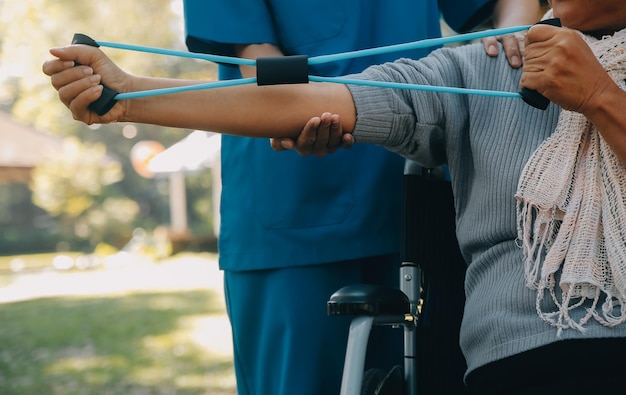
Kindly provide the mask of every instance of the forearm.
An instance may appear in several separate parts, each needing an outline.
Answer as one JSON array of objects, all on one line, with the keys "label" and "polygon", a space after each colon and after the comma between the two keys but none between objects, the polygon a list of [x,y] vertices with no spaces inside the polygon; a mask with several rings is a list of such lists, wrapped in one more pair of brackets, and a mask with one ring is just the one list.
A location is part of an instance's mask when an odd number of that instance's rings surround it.
[{"label": "forearm", "polygon": [[495,27],[498,28],[536,23],[540,16],[540,4],[539,0],[498,0],[495,6],[493,18]]},{"label": "forearm", "polygon": [[595,107],[591,110],[586,112],[585,115],[594,125],[615,154],[621,161],[626,166],[626,92],[622,90],[616,85],[603,92],[601,99]]},{"label": "forearm", "polygon": [[[273,44],[268,44],[263,44],[235,45],[235,52],[238,57],[249,59],[256,59],[260,57],[275,57],[284,56],[281,50]],[[240,70],[243,77],[256,77],[256,68],[252,66],[240,66]]]},{"label": "forearm", "polygon": [[[153,124],[181,128],[205,130],[251,137],[296,137],[309,119],[325,112],[331,112],[340,115],[344,130],[351,131],[356,121],[354,103],[348,89],[344,85],[332,84],[310,83],[285,85],[263,86],[249,85],[193,91],[128,100],[124,121]],[[152,89],[176,84],[185,85],[191,83],[186,81],[177,81],[140,77],[135,77],[134,90]]]}]

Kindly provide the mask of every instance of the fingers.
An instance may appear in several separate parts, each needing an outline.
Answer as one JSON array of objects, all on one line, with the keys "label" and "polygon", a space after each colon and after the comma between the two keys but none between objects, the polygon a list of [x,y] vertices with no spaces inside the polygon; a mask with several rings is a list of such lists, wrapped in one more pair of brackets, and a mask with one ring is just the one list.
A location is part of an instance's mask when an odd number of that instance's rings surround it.
[{"label": "fingers", "polygon": [[493,37],[487,37],[482,39],[485,51],[489,56],[494,57],[498,55],[499,51],[498,41],[501,43],[506,55],[508,61],[511,67],[518,68],[522,66],[523,62],[523,54],[524,50],[523,35],[515,34],[508,34],[508,35]]},{"label": "fingers", "polygon": [[86,78],[93,76],[94,72],[91,67],[80,65],[82,66],[71,67],[62,69],[59,67],[44,68],[44,74],[47,70],[50,72],[51,82],[54,88],[58,90],[59,88],[81,79]]},{"label": "fingers", "polygon": [[[546,25],[534,25],[528,32],[525,39],[525,59],[522,77],[520,83],[524,83],[523,87],[527,87],[531,89],[537,89],[538,87],[535,78],[528,78],[547,70],[552,69],[554,63],[562,63],[557,54],[561,48],[558,44],[559,40],[556,33],[563,33],[562,29]],[[570,63],[565,60],[566,63]]]},{"label": "fingers", "polygon": [[317,140],[320,126],[322,122],[320,117],[314,117],[309,120],[300,134],[296,140],[294,149],[302,156],[307,156],[314,152],[316,144],[321,144]]},{"label": "fingers", "polygon": [[[311,119],[310,130],[311,134],[307,136],[301,135],[296,145],[298,152],[302,155],[308,154],[312,152],[319,157],[334,153],[339,148],[350,148],[355,141],[351,134],[344,134],[339,115],[326,112],[322,114],[319,118],[315,118]],[[313,129],[318,133],[313,135]]]},{"label": "fingers", "polygon": [[307,122],[296,140],[289,138],[271,138],[270,141],[271,148],[275,151],[295,150],[298,153],[303,156],[308,156],[313,152],[316,142],[319,128],[321,121],[320,117],[314,117]]},{"label": "fingers", "polygon": [[342,136],[342,148],[344,149],[348,149],[352,147],[352,146],[355,142],[354,135],[353,137],[352,133],[344,133]]},{"label": "fingers", "polygon": [[536,90],[562,108],[583,113],[592,107],[598,96],[609,87],[614,85],[609,75],[579,33],[573,30],[543,25],[535,25],[529,32],[527,42],[526,58],[522,75],[520,81],[520,86]]},{"label": "fingers", "polygon": [[329,138],[327,146],[328,148],[328,153],[334,153],[338,147],[342,146],[342,139],[343,131],[339,117],[337,114],[333,114],[330,119],[329,132]]},{"label": "fingers", "polygon": [[75,44],[67,46],[51,48],[50,53],[60,60],[69,64],[70,61],[75,63],[72,65],[80,64],[90,66],[96,65],[104,59],[105,55],[98,48],[86,45]]},{"label": "fingers", "polygon": [[353,145],[354,141],[352,134],[348,133],[344,133],[339,115],[328,113],[321,114],[317,137],[313,147],[313,151],[316,156],[320,157],[333,153],[339,148],[349,149]]},{"label": "fingers", "polygon": [[127,75],[113,63],[97,48],[85,45],[72,45],[68,46],[50,49],[50,53],[57,58],[43,62],[42,71],[49,76],[53,87],[57,90],[60,101],[71,110],[74,119],[90,124],[95,123],[109,123],[122,119],[127,109],[127,105],[117,104],[103,116],[99,116],[87,107],[101,97],[103,88],[102,75],[106,75],[108,79],[105,83],[111,83],[110,87],[123,88],[128,82]]},{"label": "fingers", "polygon": [[536,24],[529,29],[525,38],[527,43],[532,42],[546,41],[550,39],[562,29],[559,27],[554,26],[545,24]]},{"label": "fingers", "polygon": [[52,86],[57,90],[60,101],[71,110],[75,119],[84,121],[90,117],[86,115],[90,112],[86,108],[90,103],[96,100],[100,97],[103,88],[100,84],[101,76],[94,73],[92,68],[87,66],[78,66],[74,67],[74,62],[57,59],[45,62],[42,68],[45,74],[50,75]]},{"label": "fingers", "polygon": [[270,143],[273,150],[280,151],[295,149],[297,153],[303,156],[307,156],[311,154],[321,157],[333,153],[339,148],[349,148],[353,145],[354,140],[351,134],[344,134],[340,119],[337,114],[325,113],[318,117],[313,117],[308,121],[295,141],[288,138],[278,138],[270,139]]},{"label": "fingers", "polygon": [[522,66],[522,56],[523,46],[521,42],[516,35],[510,34],[498,38],[500,39],[510,66],[514,68],[518,68]]},{"label": "fingers", "polygon": [[329,152],[328,145],[330,140],[331,118],[331,114],[329,113],[322,114],[319,126],[317,129],[317,136],[313,144],[313,152],[317,157],[322,157]]},{"label": "fingers", "polygon": [[105,85],[114,90],[120,92],[125,91],[125,86],[129,81],[129,75],[118,67],[98,48],[86,45],[77,45],[55,48],[50,49],[50,53],[57,58],[44,62],[42,68],[44,73],[52,78],[51,82],[57,91],[62,86],[64,86],[80,78],[94,74],[103,75],[102,81]]},{"label": "fingers", "polygon": [[345,145],[343,141],[343,129],[341,124],[339,114],[323,113],[320,118],[320,125],[319,123],[317,138],[313,147],[313,151],[318,158],[333,153],[339,148],[349,148],[352,144]]},{"label": "fingers", "polygon": [[[86,110],[88,105],[100,97],[102,90],[100,83],[101,79],[100,75],[94,74],[94,70],[90,67],[80,65],[75,67],[75,61],[57,58],[45,62],[42,66],[42,70],[45,74],[50,76],[52,86],[57,90],[60,101],[71,110],[74,118],[86,122],[91,122],[91,118],[90,111]],[[61,51],[60,55],[63,56],[65,53]]]},{"label": "fingers", "polygon": [[62,71],[73,68],[76,64],[72,61],[59,59],[59,58],[49,60],[45,61],[42,66],[42,70],[46,75],[51,76]]},{"label": "fingers", "polygon": [[90,68],[81,66],[76,68],[78,70],[69,70],[58,73],[52,75],[51,82],[54,88],[58,91],[59,97],[66,106],[77,96],[88,89],[99,85],[101,79],[100,75],[94,75],[92,70]]},{"label": "fingers", "polygon": [[498,39],[495,37],[487,37],[482,39],[483,44],[485,49],[485,51],[489,56],[493,57],[497,56],[499,52],[498,45]]},{"label": "fingers", "polygon": [[287,138],[270,138],[270,142],[271,148],[275,151],[279,152],[281,151],[294,149],[295,145],[295,143],[293,139]]}]

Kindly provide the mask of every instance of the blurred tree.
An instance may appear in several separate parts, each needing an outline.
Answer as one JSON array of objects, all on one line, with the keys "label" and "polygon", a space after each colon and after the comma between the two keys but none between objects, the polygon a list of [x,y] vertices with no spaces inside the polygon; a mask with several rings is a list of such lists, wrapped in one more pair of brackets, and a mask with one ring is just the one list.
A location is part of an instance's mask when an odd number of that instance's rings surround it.
[{"label": "blurred tree", "polygon": [[[41,71],[41,65],[46,58],[50,47],[68,44],[76,31],[100,40],[125,42],[158,47],[184,49],[181,16],[174,11],[181,1],[163,0],[153,0],[149,2],[138,2],[123,0],[111,0],[104,2],[90,2],[71,0],[61,2],[54,0],[25,0],[0,3],[0,34],[2,38],[0,52],[0,68],[3,82],[11,87],[12,111],[17,118],[33,123],[37,128],[65,134],[75,132],[80,125],[67,116],[67,111],[57,99],[55,90],[51,89],[49,80]],[[185,61],[177,58],[111,49],[106,49],[107,53],[117,62],[130,72],[158,76],[178,76],[191,73],[194,77],[214,79],[214,67],[207,62]]]},{"label": "blurred tree", "polygon": [[107,156],[103,144],[85,144],[72,137],[67,137],[61,150],[33,170],[31,177],[31,189],[33,193],[33,202],[51,215],[59,218],[62,225],[60,231],[63,240],[78,239],[88,241],[88,245],[93,246],[102,240],[101,236],[112,235],[110,229],[115,229],[122,237],[130,235],[130,229],[126,232],[120,232],[120,224],[129,227],[138,212],[138,206],[134,201],[120,197],[116,198],[110,197],[102,193],[108,186],[120,181],[123,177],[122,169],[119,162]]},{"label": "blurred tree", "polygon": [[44,163],[33,170],[31,178],[31,185],[34,203],[54,216],[61,215],[71,219],[77,218],[94,205],[96,198],[101,195],[103,188],[121,180],[123,176],[119,162],[108,157],[102,144],[94,145],[81,144],[76,138],[66,138],[61,151],[50,156]]},{"label": "blurred tree", "polygon": [[[95,212],[108,212],[103,205],[109,199],[127,198],[134,201],[138,212],[129,228],[144,227],[149,230],[168,221],[168,206],[164,201],[163,190],[152,180],[141,177],[132,168],[129,156],[132,146],[138,141],[146,139],[158,140],[167,147],[185,136],[188,131],[147,125],[117,124],[89,127],[73,120],[69,112],[58,99],[48,77],[41,72],[41,65],[49,57],[48,48],[68,44],[75,32],[86,34],[97,40],[127,43],[184,50],[182,15],[182,0],[153,0],[149,2],[114,0],[103,2],[40,0],[0,1],[0,109],[11,113],[14,117],[27,122],[39,129],[63,136],[75,136],[86,147],[75,142],[78,151],[89,151],[91,144],[103,144],[109,157],[116,158],[121,168],[122,179],[99,190],[89,198],[81,195],[74,196],[71,189],[61,193],[67,200],[53,198],[53,194],[64,188],[76,188],[79,180],[73,180],[74,186],[67,180],[45,193],[38,181],[33,183],[37,204],[52,213],[57,213],[69,219],[76,214],[74,226],[84,230],[86,223],[90,223],[90,237],[105,236],[108,232],[96,230]],[[210,62],[104,48],[105,52],[129,72],[148,75],[200,79],[210,81],[216,79],[216,66]],[[187,193],[195,199],[188,202],[190,207],[202,207],[201,200],[210,200],[210,177],[207,171],[208,182],[194,182],[187,187],[195,189]],[[191,214],[190,227],[201,229],[212,223],[203,209]],[[78,168],[74,168],[66,177],[79,178]],[[90,211],[92,220],[86,221],[88,216],[84,210]]]}]

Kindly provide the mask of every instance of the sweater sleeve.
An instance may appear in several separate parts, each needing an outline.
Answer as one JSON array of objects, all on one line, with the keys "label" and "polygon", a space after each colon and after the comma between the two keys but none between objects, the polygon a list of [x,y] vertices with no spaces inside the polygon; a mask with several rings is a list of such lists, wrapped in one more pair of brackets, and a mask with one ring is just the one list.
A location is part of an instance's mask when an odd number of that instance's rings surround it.
[{"label": "sweater sleeve", "polygon": [[[469,98],[465,95],[425,91],[413,89],[391,89],[362,86],[355,84],[348,85],[357,108],[357,121],[354,133],[356,142],[382,145],[391,151],[416,161],[424,166],[433,167],[446,163],[447,140],[452,136],[460,134],[468,125]],[[482,51],[476,44],[460,50],[441,49],[420,60],[401,59],[392,63],[371,67],[359,74],[349,78],[401,83],[412,85],[472,87],[476,68],[468,58],[467,53]]]}]

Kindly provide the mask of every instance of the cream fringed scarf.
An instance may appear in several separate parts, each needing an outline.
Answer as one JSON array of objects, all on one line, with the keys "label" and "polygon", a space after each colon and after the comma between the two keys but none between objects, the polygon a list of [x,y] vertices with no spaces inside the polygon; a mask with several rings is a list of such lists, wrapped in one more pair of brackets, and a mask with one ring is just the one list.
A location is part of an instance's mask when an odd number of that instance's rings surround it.
[{"label": "cream fringed scarf", "polygon": [[[604,325],[610,327],[626,322],[626,167],[615,157],[610,148],[592,124],[581,114],[563,110],[560,116],[556,130],[535,152],[523,170],[516,195],[518,202],[518,230],[525,258],[525,273],[527,286],[537,291],[536,308],[541,318],[558,329],[558,335],[563,329],[574,328],[584,332],[584,325],[592,318]],[[626,29],[601,40],[584,37],[606,70],[621,88],[626,90]],[[555,311],[546,311],[545,295],[550,295]],[[556,292],[557,282],[561,289],[560,296]]]}]

